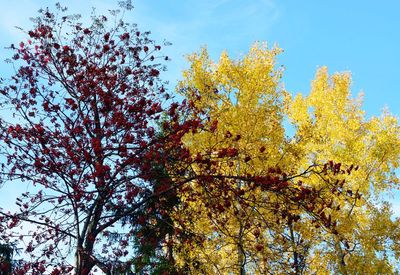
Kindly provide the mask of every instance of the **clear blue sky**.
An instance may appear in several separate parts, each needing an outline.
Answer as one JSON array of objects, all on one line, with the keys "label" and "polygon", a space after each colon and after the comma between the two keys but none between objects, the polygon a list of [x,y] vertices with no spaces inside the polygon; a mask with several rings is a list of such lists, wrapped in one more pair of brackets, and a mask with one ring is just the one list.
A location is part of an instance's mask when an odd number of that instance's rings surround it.
[{"label": "clear blue sky", "polygon": [[[141,30],[151,30],[154,38],[160,41],[165,39],[174,44],[166,50],[172,59],[169,65],[169,70],[163,77],[170,80],[172,85],[180,78],[180,73],[186,64],[184,55],[197,50],[206,44],[212,57],[216,59],[225,48],[234,58],[244,54],[254,41],[267,41],[271,46],[275,43],[285,50],[278,61],[287,68],[284,79],[286,88],[290,91],[308,93],[310,82],[319,66],[327,65],[330,71],[351,71],[353,76],[353,95],[362,90],[365,94],[364,108],[368,116],[379,115],[383,107],[387,106],[392,113],[400,115],[400,46],[400,2],[395,0],[379,1],[366,0],[362,1],[338,0],[334,1],[244,0],[136,0],[134,12],[126,17],[127,20],[137,22]],[[20,26],[29,29],[30,23],[27,18],[35,15],[39,7],[53,7],[56,1],[28,0],[20,0],[16,1],[0,0],[2,9],[0,19],[0,56],[4,59],[8,54],[2,48],[21,39],[23,35],[13,26]],[[89,15],[92,5],[101,12],[116,6],[117,0],[93,0],[87,1],[77,0],[59,1],[69,7],[71,12]],[[0,64],[0,71],[7,71],[5,64]],[[400,212],[400,201],[397,206]]]}]

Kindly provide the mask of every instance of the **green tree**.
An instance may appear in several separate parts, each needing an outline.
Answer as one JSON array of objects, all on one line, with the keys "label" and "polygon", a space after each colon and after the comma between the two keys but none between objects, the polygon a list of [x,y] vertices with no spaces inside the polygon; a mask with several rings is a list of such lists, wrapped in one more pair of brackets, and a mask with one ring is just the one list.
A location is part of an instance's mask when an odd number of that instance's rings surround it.
[{"label": "green tree", "polygon": [[16,249],[15,245],[11,244],[0,244],[0,273],[1,275],[5,275],[12,274],[13,262],[13,254],[15,253]]}]

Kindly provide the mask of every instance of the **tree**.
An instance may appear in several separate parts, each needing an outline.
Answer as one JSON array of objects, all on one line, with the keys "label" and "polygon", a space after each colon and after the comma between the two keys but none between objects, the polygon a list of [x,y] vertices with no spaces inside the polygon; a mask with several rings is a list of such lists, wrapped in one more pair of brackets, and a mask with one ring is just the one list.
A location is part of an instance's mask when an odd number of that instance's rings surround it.
[{"label": "tree", "polygon": [[[330,274],[336,272],[347,274],[371,272],[388,274],[394,271],[394,259],[398,259],[399,221],[390,218],[390,211],[387,205],[382,208],[373,201],[373,191],[377,195],[389,190],[398,180],[393,171],[398,167],[399,151],[399,128],[396,118],[387,113],[380,118],[365,119],[359,101],[350,98],[350,75],[345,73],[329,76],[325,67],[319,70],[308,97],[297,96],[293,100],[280,84],[282,71],[276,67],[276,57],[281,51],[277,48],[270,49],[256,44],[243,59],[231,60],[225,52],[216,64],[209,59],[206,49],[189,57],[190,65],[177,89],[197,106],[199,115],[207,114],[210,130],[187,135],[185,141],[193,154],[206,154],[213,151],[219,169],[230,175],[269,175],[285,173],[302,177],[287,178],[287,187],[279,189],[271,188],[253,188],[239,178],[231,182],[229,193],[208,184],[192,184],[192,190],[181,194],[182,207],[177,209],[175,220],[182,230],[195,236],[191,241],[178,241],[175,250],[177,263],[194,273],[222,273],[234,271],[238,274],[252,273],[269,274],[300,274],[307,273]],[[285,136],[285,116],[294,130],[293,138]],[[217,158],[231,154],[231,159]],[[273,187],[273,177],[266,182]]]},{"label": "tree", "polygon": [[340,210],[334,218],[338,224],[338,229],[347,241],[343,242],[336,238],[324,235],[318,240],[314,239],[310,244],[315,247],[324,242],[324,248],[319,250],[314,257],[332,267],[333,270],[346,274],[359,273],[381,273],[390,274],[397,270],[399,234],[398,226],[400,221],[393,218],[389,205],[382,203],[381,195],[388,192],[400,182],[394,171],[398,168],[400,153],[399,149],[400,135],[398,122],[397,118],[386,111],[379,117],[365,118],[364,112],[361,108],[361,98],[352,99],[350,92],[351,78],[349,73],[337,73],[330,76],[327,72],[327,68],[323,67],[317,73],[308,96],[304,98],[300,93],[292,100],[288,99],[288,115],[296,129],[294,146],[301,157],[299,162],[305,164],[311,160],[318,162],[328,159],[333,159],[338,162],[344,163],[355,162],[358,166],[357,171],[349,175],[343,186],[345,189],[350,188],[361,194],[363,199],[356,203],[340,203]]},{"label": "tree", "polygon": [[13,245],[9,244],[0,244],[0,274],[2,275],[11,274],[12,268],[12,257],[14,253],[15,248]]},{"label": "tree", "polygon": [[[1,209],[0,214],[1,241],[9,242],[18,237],[30,259],[17,272],[64,274],[74,269],[76,274],[89,274],[95,267],[111,275],[112,263],[127,259],[131,252],[130,240],[135,237],[135,227],[143,223],[147,217],[140,214],[147,203],[152,203],[186,181],[176,176],[174,181],[170,180],[174,173],[183,174],[179,169],[170,169],[168,178],[157,172],[170,158],[184,160],[187,153],[180,140],[184,134],[197,126],[196,122],[191,120],[179,121],[177,113],[185,110],[187,105],[169,101],[170,96],[165,90],[159,76],[165,56],[159,55],[161,47],[149,38],[149,32],[140,32],[136,27],[121,20],[117,11],[111,11],[110,18],[93,14],[91,23],[87,26],[79,22],[79,16],[66,15],[66,9],[58,5],[56,14],[44,9],[34,21],[35,27],[27,33],[30,39],[10,48],[14,51],[12,61],[17,67],[16,74],[9,80],[3,80],[0,91],[2,107],[12,111],[12,115],[4,115],[0,122],[0,134],[2,161],[0,170],[4,180],[32,186],[16,200],[20,208],[16,213]],[[169,134],[162,136],[155,134],[161,126]],[[125,1],[121,7],[130,10],[130,1]],[[75,264],[69,264],[71,251],[75,256]],[[35,228],[21,233],[28,224]],[[111,236],[119,233],[117,241]]]},{"label": "tree", "polygon": [[[159,77],[166,57],[159,54],[161,47],[149,38],[149,34],[121,20],[118,11],[111,11],[110,17],[92,15],[90,25],[79,23],[79,16],[64,15],[67,10],[58,5],[57,13],[41,10],[27,41],[9,47],[15,52],[11,60],[17,69],[13,77],[1,81],[0,99],[3,109],[12,110],[0,120],[1,180],[27,186],[29,190],[17,198],[18,212],[0,209],[0,240],[6,243],[16,240],[25,246],[26,261],[15,270],[16,274],[68,273],[89,274],[98,267],[107,275],[117,271],[128,272],[133,265],[136,272],[199,272],[209,273],[238,271],[242,274],[252,269],[259,272],[290,270],[297,272],[316,269],[312,264],[317,255],[340,270],[350,269],[364,255],[382,264],[382,271],[388,266],[376,252],[389,232],[378,226],[376,214],[364,224],[380,230],[375,247],[358,251],[346,245],[368,229],[346,222],[345,216],[361,209],[377,210],[369,202],[367,185],[353,184],[359,173],[367,171],[373,180],[385,180],[392,167],[396,166],[397,142],[396,121],[390,116],[370,122],[363,133],[366,143],[363,153],[371,149],[368,161],[372,170],[356,169],[356,162],[364,163],[364,158],[342,158],[334,154],[326,154],[315,160],[309,148],[318,142],[305,137],[302,126],[315,127],[306,115],[296,117],[302,112],[288,112],[308,105],[301,98],[284,100],[286,93],[278,88],[281,72],[274,69],[274,58],[278,51],[254,47],[248,57],[239,62],[233,62],[224,54],[217,71],[205,52],[192,58],[192,66],[179,90],[186,99],[174,103]],[[291,141],[284,136],[283,119],[286,114],[296,122],[298,136]],[[339,254],[321,248],[331,241],[341,250]],[[124,1],[121,8],[132,9],[130,1]],[[74,264],[69,263],[71,253],[75,256]],[[389,236],[396,243],[396,231]],[[387,128],[381,132],[375,130],[382,125]],[[350,224],[356,231],[344,230]],[[388,149],[379,156],[380,148]],[[397,228],[394,221],[389,228]],[[311,235],[321,236],[315,241]],[[381,166],[375,166],[378,159]]]}]

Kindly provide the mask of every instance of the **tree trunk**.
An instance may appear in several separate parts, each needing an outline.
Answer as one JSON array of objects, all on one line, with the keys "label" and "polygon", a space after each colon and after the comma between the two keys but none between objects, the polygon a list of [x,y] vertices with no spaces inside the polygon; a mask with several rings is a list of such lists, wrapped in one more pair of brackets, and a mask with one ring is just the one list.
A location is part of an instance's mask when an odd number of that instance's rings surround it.
[{"label": "tree trunk", "polygon": [[77,258],[76,266],[76,270],[75,271],[77,275],[88,275],[92,269],[95,265],[93,261],[86,255],[82,253],[78,253],[80,254]]},{"label": "tree trunk", "polygon": [[341,273],[341,274],[346,275],[348,274],[346,265],[345,260],[345,256],[346,256],[340,244],[340,241],[336,238],[334,239],[335,245],[335,249],[337,253],[338,267],[338,268]]},{"label": "tree trunk", "polygon": [[241,223],[240,226],[238,238],[238,246],[237,244],[238,252],[238,258],[239,274],[242,275],[246,275],[245,266],[245,253],[243,247],[242,240],[243,236],[243,227]]}]

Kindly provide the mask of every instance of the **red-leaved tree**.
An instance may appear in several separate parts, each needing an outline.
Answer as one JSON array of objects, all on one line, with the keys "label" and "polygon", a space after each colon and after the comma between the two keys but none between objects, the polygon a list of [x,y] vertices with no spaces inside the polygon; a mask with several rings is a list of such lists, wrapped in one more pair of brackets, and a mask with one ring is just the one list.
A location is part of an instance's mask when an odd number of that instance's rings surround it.
[{"label": "red-leaved tree", "polygon": [[[96,267],[110,275],[113,263],[130,254],[129,242],[135,232],[132,225],[142,222],[143,217],[138,214],[149,201],[154,205],[154,199],[189,180],[171,182],[171,177],[159,172],[168,160],[187,158],[188,152],[182,146],[181,137],[188,131],[200,125],[194,120],[185,121],[178,114],[184,112],[186,105],[172,102],[159,77],[163,62],[168,58],[159,54],[161,47],[148,37],[149,32],[140,32],[136,27],[120,20],[117,11],[111,12],[110,18],[93,15],[90,25],[79,24],[79,16],[65,16],[66,9],[58,6],[57,14],[43,9],[32,30],[27,33],[30,39],[10,48],[14,51],[13,63],[19,66],[14,76],[9,81],[3,81],[0,92],[2,106],[13,113],[4,113],[0,122],[1,160],[1,172],[4,180],[12,180],[19,184],[25,182],[33,186],[16,201],[21,208],[15,213],[4,210],[0,211],[0,223],[1,241],[10,241],[18,237],[26,245],[27,261],[19,268],[21,272],[31,271],[35,274],[51,271],[53,275],[73,271],[77,274],[88,274]],[[119,232],[118,241],[107,236]],[[123,8],[131,9],[130,1],[125,1]],[[75,256],[75,263],[69,263],[71,254]],[[129,224],[130,228],[123,229],[120,224]],[[177,167],[176,174],[182,174]]]}]

